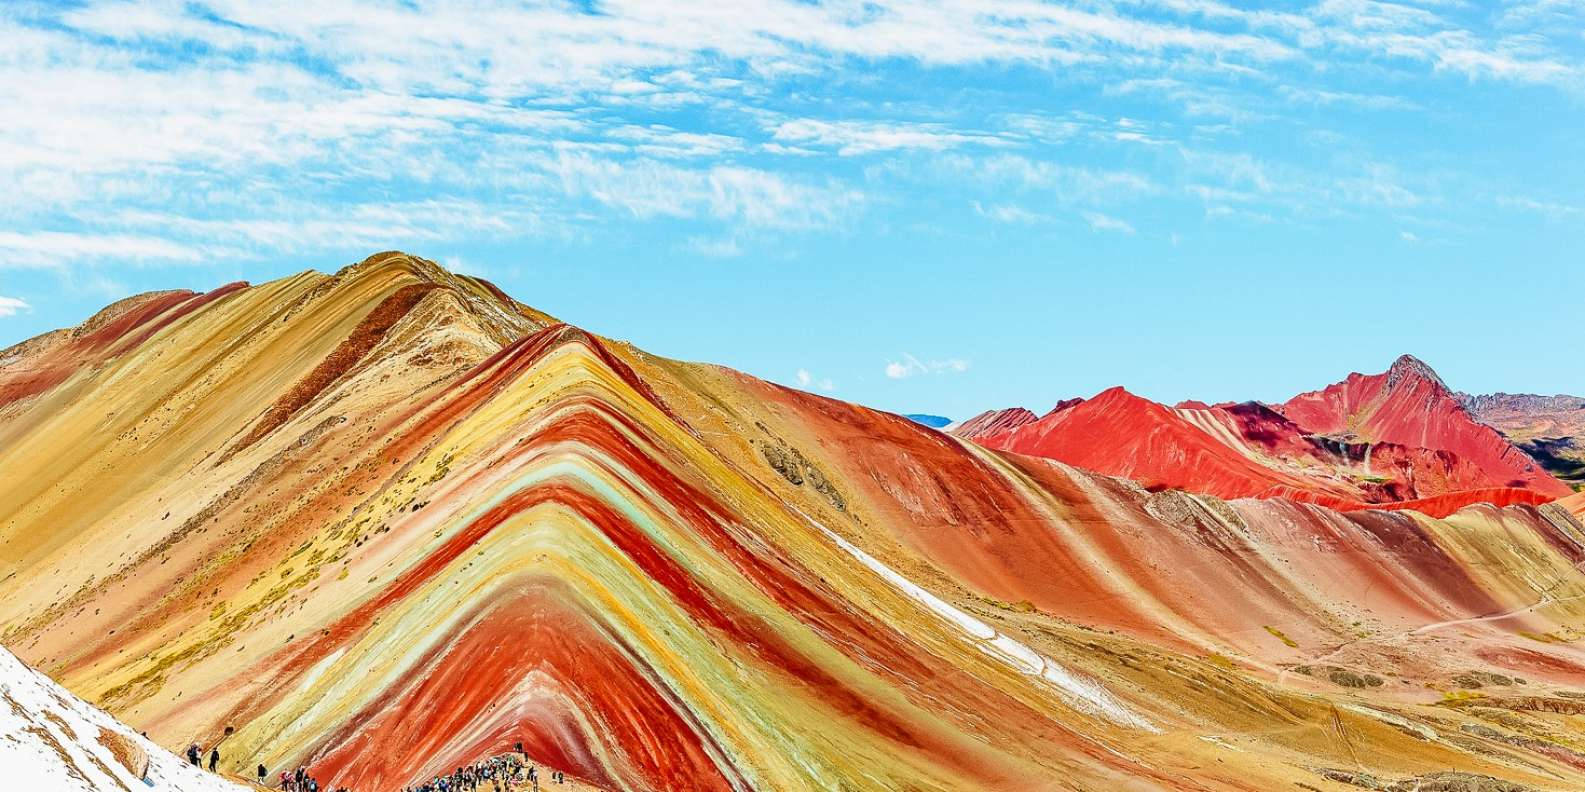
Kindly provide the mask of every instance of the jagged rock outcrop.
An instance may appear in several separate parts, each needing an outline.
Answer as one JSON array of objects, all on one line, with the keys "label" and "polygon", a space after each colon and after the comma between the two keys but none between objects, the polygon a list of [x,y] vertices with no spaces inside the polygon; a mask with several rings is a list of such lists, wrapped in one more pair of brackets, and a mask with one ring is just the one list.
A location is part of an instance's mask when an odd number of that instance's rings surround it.
[{"label": "jagged rock outcrop", "polygon": [[1575,486],[1585,486],[1585,398],[1565,395],[1544,396],[1528,394],[1505,394],[1472,395],[1460,393],[1458,398],[1476,419],[1500,432],[1556,477]]}]

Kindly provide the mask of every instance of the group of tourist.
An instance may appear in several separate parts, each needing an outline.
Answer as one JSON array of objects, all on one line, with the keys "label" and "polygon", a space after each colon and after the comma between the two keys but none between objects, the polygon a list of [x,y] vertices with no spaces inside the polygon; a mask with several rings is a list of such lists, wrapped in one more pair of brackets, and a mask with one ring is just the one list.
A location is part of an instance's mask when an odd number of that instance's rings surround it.
[{"label": "group of tourist", "polygon": [[[501,755],[478,761],[470,765],[458,768],[450,774],[437,775],[426,783],[405,788],[403,792],[518,792],[524,790],[540,792],[540,775],[537,767],[521,758],[522,745],[518,742],[515,753]],[[565,784],[565,775],[560,771],[551,771],[550,780],[557,784]]]},{"label": "group of tourist", "polygon": [[[459,767],[451,773],[438,775],[423,784],[406,787],[402,792],[540,792],[540,773],[536,766],[527,762],[522,743],[516,743],[514,753],[502,754]],[[290,772],[281,771],[277,788],[285,792],[350,792],[347,788],[322,785],[302,766]],[[186,751],[187,760],[195,767],[202,767],[203,751],[195,742]],[[208,753],[208,770],[215,773],[220,759],[217,743]],[[259,786],[268,787],[268,770],[261,763],[256,770]],[[566,783],[565,775],[558,769],[549,772],[549,781],[558,785]]]},{"label": "group of tourist", "polygon": [[[303,767],[299,767],[290,773],[284,771],[280,773],[279,789],[289,792],[348,792],[347,787],[340,787],[333,789],[327,786],[323,786]],[[260,764],[257,769],[260,786],[266,785],[267,771],[264,765]]]},{"label": "group of tourist", "polygon": [[[195,744],[190,744],[186,752],[186,756],[191,765],[197,767],[202,767],[201,761],[203,752],[199,745]],[[215,773],[220,757],[218,749],[218,743],[210,749],[208,760],[208,770]]]}]

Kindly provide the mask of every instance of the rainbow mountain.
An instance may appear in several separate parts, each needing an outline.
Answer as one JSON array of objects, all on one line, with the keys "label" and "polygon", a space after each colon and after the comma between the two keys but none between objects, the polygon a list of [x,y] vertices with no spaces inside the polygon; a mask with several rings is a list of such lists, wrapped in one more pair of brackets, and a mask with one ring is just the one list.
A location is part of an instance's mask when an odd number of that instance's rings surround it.
[{"label": "rainbow mountain", "polygon": [[401,253],[381,253],[338,273],[128,298],[82,324],[0,351],[0,645],[166,747],[223,741],[227,772],[305,765],[338,787],[391,791],[511,746],[591,787],[612,790],[1585,789],[1585,580],[1580,498],[1499,507],[1476,503],[1437,518],[1412,509],[1339,511],[1293,498],[1228,499],[1156,487],[971,442],[897,416],[767,383],[724,368],[669,360],[555,321],[480,281]]}]

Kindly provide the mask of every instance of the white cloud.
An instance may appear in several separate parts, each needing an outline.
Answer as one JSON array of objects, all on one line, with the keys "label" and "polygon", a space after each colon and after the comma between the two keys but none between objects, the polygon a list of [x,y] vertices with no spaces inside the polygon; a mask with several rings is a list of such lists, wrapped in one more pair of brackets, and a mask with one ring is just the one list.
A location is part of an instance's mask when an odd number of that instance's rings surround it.
[{"label": "white cloud", "polygon": [[1413,243],[1420,241],[1420,237],[1411,231],[1403,230],[1398,234],[1403,241]]},{"label": "white cloud", "polygon": [[479,278],[491,278],[491,271],[489,267],[457,256],[447,256],[442,258],[441,262],[446,269],[452,272]]},{"label": "white cloud", "polygon": [[521,93],[525,85],[600,85],[628,95],[650,90],[635,74],[651,67],[707,65],[711,58],[743,59],[770,75],[809,71],[818,57],[905,58],[936,66],[993,61],[1043,65],[1079,62],[1113,50],[1149,54],[1192,52],[1211,57],[1260,61],[1293,57],[1292,45],[1248,33],[1225,33],[1186,25],[1050,4],[932,3],[898,0],[861,6],[840,3],[816,5],[787,0],[745,0],[726,13],[717,5],[667,0],[614,0],[601,5],[599,14],[583,14],[572,4],[517,5],[482,3],[459,7],[425,1],[399,6],[349,0],[330,0],[299,8],[272,7],[235,0],[210,3],[222,17],[329,56],[348,76],[383,90],[407,90],[420,85],[447,87],[455,81],[482,83],[495,95]]},{"label": "white cloud", "polygon": [[732,258],[740,256],[743,252],[736,238],[714,238],[694,236],[687,239],[687,248],[701,255],[713,258]]},{"label": "white cloud", "polygon": [[0,296],[0,318],[9,317],[21,312],[31,311],[31,305],[22,299],[4,296]]},{"label": "white cloud", "polygon": [[106,302],[113,301],[135,293],[127,284],[115,278],[94,270],[80,271],[66,270],[60,274],[62,283],[73,294],[97,297]]},{"label": "white cloud", "polygon": [[[1439,204],[1448,187],[1443,174],[1416,172],[1383,162],[1342,154],[1333,154],[1328,169],[1302,167],[1249,154],[1186,148],[1179,150],[1191,181],[1182,189],[1207,204],[1207,216],[1257,217],[1267,222],[1284,212],[1291,217],[1363,212],[1384,209],[1403,211]],[[1324,144],[1329,148],[1342,148],[1333,140]]]},{"label": "white cloud", "polygon": [[1498,51],[1473,48],[1456,43],[1461,37],[1452,36],[1428,41],[1423,48],[1427,57],[1433,61],[1437,69],[1459,72],[1471,78],[1483,78],[1530,83],[1561,83],[1578,79],[1581,74],[1581,67],[1552,60],[1532,58],[1508,49],[1509,45],[1501,45]]},{"label": "white cloud", "polygon": [[1205,217],[1212,220],[1226,218],[1232,218],[1261,223],[1269,223],[1274,222],[1275,218],[1267,213],[1225,205],[1208,205],[1205,209]]},{"label": "white cloud", "polygon": [[798,229],[838,225],[865,201],[861,192],[834,182],[819,183],[793,180],[773,172],[737,166],[718,166],[694,169],[648,160],[623,161],[563,153],[555,162],[562,188],[570,196],[588,197],[603,204],[625,210],[637,217],[711,218],[769,228]]},{"label": "white cloud", "polygon": [[[1577,94],[1585,81],[1577,27],[1579,0],[1512,0],[1496,10],[1474,5],[1325,0],[1284,11],[1250,10],[1215,0],[1032,2],[885,0],[865,4],[746,0],[729,7],[676,0],[604,0],[594,14],[564,2],[330,0],[292,7],[235,0],[123,2],[86,1],[68,8],[28,4],[0,5],[0,106],[15,108],[0,129],[1,217],[0,268],[62,268],[86,261],[196,262],[343,246],[385,247],[415,241],[588,235],[615,217],[696,222],[682,244],[702,255],[739,256],[739,233],[849,228],[866,208],[901,202],[907,185],[848,182],[835,158],[906,159],[925,177],[989,188],[978,214],[1000,223],[1036,223],[1046,218],[1026,207],[1096,208],[1124,216],[1141,196],[1201,196],[1210,212],[1265,217],[1375,207],[1422,211],[1443,199],[1412,162],[1347,170],[1263,149],[1247,129],[1274,119],[1296,126],[1299,141],[1338,133],[1309,127],[1315,109],[1407,113],[1440,106],[1450,83],[1480,80],[1546,85]],[[910,81],[955,68],[1038,74],[1063,93],[1114,84],[1089,111],[1048,112],[999,85],[953,79],[937,87],[945,100],[924,107],[887,83],[891,61],[906,61]],[[1578,216],[1567,203],[1505,203],[1553,218]],[[1133,233],[1128,222],[1094,211],[1083,213],[1093,229]],[[834,88],[817,97],[790,77]],[[1104,99],[1128,94],[1126,117]],[[1362,143],[1339,135],[1333,149]]]},{"label": "white cloud", "polygon": [[1401,182],[1402,177],[1392,168],[1381,164],[1373,163],[1366,166],[1362,175],[1338,180],[1337,188],[1349,203],[1359,205],[1400,209],[1413,207],[1422,203],[1424,199],[1415,192],[1405,187]]},{"label": "white cloud", "polygon": [[830,392],[834,391],[836,387],[833,381],[828,378],[818,378],[806,369],[801,368],[796,371],[796,380],[799,387],[804,389],[817,388],[823,392]]},{"label": "white cloud", "polygon": [[1093,232],[1117,232],[1131,235],[1135,233],[1134,227],[1124,220],[1094,211],[1085,211],[1081,213]]},{"label": "white cloud", "polygon": [[1499,22],[1504,27],[1529,27],[1538,25],[1556,30],[1569,30],[1580,31],[1585,20],[1585,3],[1580,0],[1509,0],[1504,4],[1505,8]]},{"label": "white cloud", "polygon": [[1536,213],[1554,221],[1585,215],[1585,207],[1553,201],[1540,200],[1522,196],[1503,195],[1496,199],[1497,205],[1510,209],[1516,209]]},{"label": "white cloud", "polygon": [[805,157],[810,157],[818,155],[820,153],[814,149],[795,146],[788,146],[774,142],[768,142],[760,145],[759,150],[772,154]]},{"label": "white cloud", "polygon": [[971,365],[968,360],[955,358],[923,361],[908,353],[903,353],[902,360],[888,362],[884,369],[885,376],[892,379],[904,379],[918,375],[933,374],[959,374],[967,371]]},{"label": "white cloud", "polygon": [[436,199],[411,202],[348,204],[338,206],[330,216],[312,204],[285,202],[265,206],[252,217],[199,219],[169,212],[126,210],[104,216],[107,225],[144,232],[177,231],[188,237],[212,240],[232,247],[231,255],[246,255],[245,250],[263,248],[288,251],[320,249],[339,245],[376,248],[453,238],[462,235],[488,234],[499,237],[527,236],[543,231],[541,215],[524,206],[503,206],[462,199]]},{"label": "white cloud", "polygon": [[999,223],[1012,224],[1031,224],[1044,222],[1050,218],[1017,205],[1005,204],[986,206],[975,200],[972,204],[976,214]]},{"label": "white cloud", "polygon": [[64,14],[62,20],[69,27],[120,41],[201,42],[207,46],[225,49],[274,49],[282,43],[265,34],[215,22],[184,13],[180,3],[156,0],[152,2],[110,2],[84,6]]},{"label": "white cloud", "polygon": [[739,137],[712,133],[698,133],[686,132],[659,125],[641,126],[632,125],[619,127],[608,132],[611,138],[635,142],[635,151],[648,155],[671,158],[716,157],[745,148],[743,139]]},{"label": "white cloud", "polygon": [[914,150],[937,151],[968,144],[991,146],[1007,145],[1008,141],[991,134],[948,130],[941,124],[847,121],[827,121],[812,119],[798,119],[782,122],[775,126],[772,136],[775,140],[802,146],[834,147],[841,156],[851,156],[891,150]]},{"label": "white cloud", "polygon": [[0,268],[35,268],[54,269],[83,258],[99,258],[193,262],[204,260],[210,253],[202,249],[178,243],[156,236],[45,231],[26,232],[0,231]]},{"label": "white cloud", "polygon": [[1369,94],[1285,85],[1278,88],[1279,92],[1292,102],[1328,106],[1340,105],[1375,110],[1416,110],[1421,109],[1419,104],[1402,97],[1382,94]]},{"label": "white cloud", "polygon": [[1112,170],[1070,165],[1016,154],[996,154],[984,157],[972,157],[951,152],[938,158],[935,165],[942,173],[958,178],[966,178],[986,188],[1037,191],[1048,195],[1052,201],[1063,204],[1124,201],[1158,193],[1163,189],[1145,174],[1126,170]]},{"label": "white cloud", "polygon": [[1279,191],[1282,187],[1277,176],[1270,173],[1272,166],[1247,152],[1235,152],[1207,151],[1195,149],[1185,149],[1180,152],[1190,173],[1194,175],[1204,175],[1219,182],[1221,186],[1211,188],[1223,191],[1222,197],[1226,197],[1225,190],[1246,190],[1253,193],[1266,194]]},{"label": "white cloud", "polygon": [[1093,116],[1081,113],[1072,113],[1066,116],[1053,116],[1023,113],[1014,113],[1002,116],[1001,121],[1010,133],[1032,140],[1049,143],[1065,142],[1074,139],[1093,125],[1097,119]]}]

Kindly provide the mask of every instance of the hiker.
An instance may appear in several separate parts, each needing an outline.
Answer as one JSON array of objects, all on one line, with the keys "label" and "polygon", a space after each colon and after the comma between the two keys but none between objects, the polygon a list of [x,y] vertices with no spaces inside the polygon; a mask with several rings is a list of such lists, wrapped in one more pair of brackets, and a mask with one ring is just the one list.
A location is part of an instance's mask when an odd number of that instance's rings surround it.
[{"label": "hiker", "polygon": [[186,754],[189,761],[193,766],[200,766],[199,748],[196,743],[189,745]]},{"label": "hiker", "polygon": [[258,784],[261,786],[265,786],[268,773],[266,768],[261,762],[257,767]]},{"label": "hiker", "polygon": [[217,746],[211,749],[208,762],[208,768],[210,772],[215,772],[220,757]]}]

